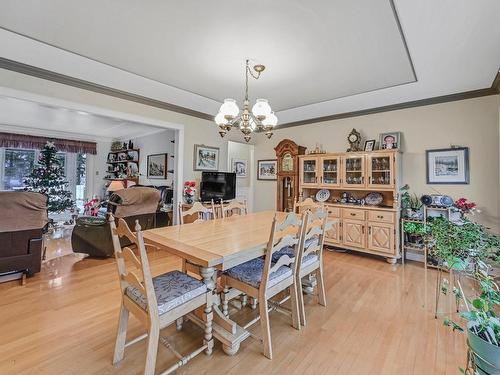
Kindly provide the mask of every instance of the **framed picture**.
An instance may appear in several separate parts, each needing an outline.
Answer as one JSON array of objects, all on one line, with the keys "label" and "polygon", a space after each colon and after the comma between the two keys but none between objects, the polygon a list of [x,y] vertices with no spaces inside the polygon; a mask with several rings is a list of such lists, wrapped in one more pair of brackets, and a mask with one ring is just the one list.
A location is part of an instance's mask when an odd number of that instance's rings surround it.
[{"label": "framed picture", "polygon": [[375,145],[376,141],[374,140],[366,140],[364,146],[364,151],[373,151],[375,149]]},{"label": "framed picture", "polygon": [[257,173],[257,179],[260,180],[277,180],[277,162],[276,158],[271,160],[258,160]]},{"label": "framed picture", "polygon": [[236,177],[243,178],[247,176],[247,160],[241,159],[237,159],[233,158],[232,161],[232,172],[236,172]]},{"label": "framed picture", "polygon": [[458,148],[428,150],[426,151],[427,167],[427,184],[469,184],[469,151],[468,147],[460,147]]},{"label": "framed picture", "polygon": [[391,132],[387,133],[381,133],[379,137],[379,141],[380,147],[381,150],[386,149],[396,149],[400,148],[400,132]]},{"label": "framed picture", "polygon": [[167,179],[167,162],[168,158],[166,153],[161,154],[153,154],[147,156],[147,179]]},{"label": "framed picture", "polygon": [[193,169],[196,171],[217,171],[219,163],[219,148],[202,145],[194,145],[194,164]]}]

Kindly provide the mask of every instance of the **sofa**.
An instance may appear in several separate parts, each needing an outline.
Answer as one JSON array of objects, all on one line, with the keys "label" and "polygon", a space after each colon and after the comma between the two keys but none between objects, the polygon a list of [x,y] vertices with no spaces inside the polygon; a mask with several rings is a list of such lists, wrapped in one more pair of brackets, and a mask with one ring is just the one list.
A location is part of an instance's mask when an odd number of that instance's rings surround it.
[{"label": "sofa", "polygon": [[21,192],[1,191],[0,197],[0,275],[10,274],[22,272],[28,276],[31,276],[41,271],[42,246],[43,242],[42,237],[48,222],[48,200],[47,196],[39,193],[31,192]]},{"label": "sofa", "polygon": [[[144,187],[134,187],[116,191],[111,195],[107,204],[107,214],[113,214],[116,220],[123,218],[132,230],[135,226],[135,222],[137,219],[143,230],[151,229],[157,227],[156,216],[161,196],[160,191],[154,188]],[[113,257],[114,253],[111,234],[107,218],[103,217],[94,217],[84,216],[77,219],[72,234],[71,240],[73,252],[87,254],[92,257]],[[131,244],[126,239],[122,239],[122,246],[128,246]]]}]

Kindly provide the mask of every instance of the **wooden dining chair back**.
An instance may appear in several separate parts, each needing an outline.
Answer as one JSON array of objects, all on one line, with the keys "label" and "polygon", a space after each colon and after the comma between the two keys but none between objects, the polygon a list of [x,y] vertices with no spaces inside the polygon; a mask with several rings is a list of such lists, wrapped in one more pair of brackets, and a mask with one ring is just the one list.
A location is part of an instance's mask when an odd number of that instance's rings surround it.
[{"label": "wooden dining chair back", "polygon": [[323,205],[323,204],[318,202],[314,202],[312,198],[306,198],[305,200],[301,201],[295,201],[294,204],[293,211],[296,213],[300,214],[306,212],[306,211],[315,212],[318,210],[322,209]]},{"label": "wooden dining chair back", "polygon": [[[244,293],[259,300],[259,317],[246,324],[245,329],[260,320],[264,355],[272,360],[272,349],[269,316],[269,305],[274,310],[287,314],[291,319],[293,328],[300,329],[300,316],[295,278],[298,271],[296,260],[298,255],[299,247],[305,233],[302,219],[293,213],[289,213],[283,222],[278,222],[276,216],[274,217],[264,259],[258,258],[239,265],[227,270],[221,280],[224,289],[223,298],[223,311],[227,316],[229,299],[234,298],[233,289],[238,293]],[[284,301],[270,301],[273,297],[288,289],[291,309],[287,310],[280,304]],[[282,248],[292,249],[292,252],[281,252]],[[279,253],[278,259],[275,263],[272,257]]]},{"label": "wooden dining chair back", "polygon": [[207,208],[200,202],[196,202],[187,210],[183,210],[183,204],[180,202],[178,208],[179,212],[179,220],[180,224],[195,223],[202,222],[208,220],[214,219],[216,216],[214,209],[214,204],[212,200],[212,209]]},{"label": "wooden dining chair back", "polygon": [[248,212],[247,205],[246,201],[240,202],[236,200],[234,200],[230,201],[227,205],[224,205],[223,203],[221,199],[220,205],[220,209],[222,214],[222,218],[226,217],[235,216],[247,215]]},{"label": "wooden dining chair back", "polygon": [[[298,271],[295,275],[296,279],[296,287],[298,291],[302,291],[302,279],[307,276],[313,274],[316,279],[317,293],[319,304],[326,307],[326,299],[324,283],[323,264],[323,256],[324,238],[327,225],[327,214],[326,210],[318,210],[314,212],[306,212],[303,217],[304,223],[304,234],[303,239],[299,246],[297,266]],[[299,300],[300,318],[302,326],[306,326],[304,300],[301,292],[298,296]]]},{"label": "wooden dining chair back", "polygon": [[[129,228],[124,219],[119,219],[117,227],[113,216],[109,215],[109,221],[120,283],[122,300],[120,311],[113,363],[116,364],[123,359],[125,348],[144,339],[148,339],[145,369],[144,375],[153,375],[155,371],[156,358],[160,336],[160,330],[176,322],[185,315],[201,307],[206,314],[206,324],[203,345],[191,353],[185,356],[180,355],[164,337],[161,342],[178,357],[179,361],[167,369],[163,374],[171,373],[203,351],[208,354],[212,353],[213,344],[211,323],[212,319],[212,294],[202,282],[179,271],[172,271],[153,278],[151,272],[147,254],[147,250],[155,250],[154,246],[145,244],[140,224],[136,220],[135,235]],[[130,311],[148,329],[148,333],[126,342],[128,320]],[[137,248],[138,256],[128,247],[121,248],[120,237],[125,237],[134,242]]]}]

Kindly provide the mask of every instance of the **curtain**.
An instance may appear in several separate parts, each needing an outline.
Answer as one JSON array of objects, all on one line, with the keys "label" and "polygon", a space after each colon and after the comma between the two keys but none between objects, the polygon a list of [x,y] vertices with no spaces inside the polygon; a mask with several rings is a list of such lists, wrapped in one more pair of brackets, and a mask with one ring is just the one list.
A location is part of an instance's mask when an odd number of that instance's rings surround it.
[{"label": "curtain", "polygon": [[58,151],[74,153],[86,153],[95,155],[97,153],[96,148],[96,143],[92,142],[80,141],[46,137],[0,132],[0,147],[9,148],[43,149],[47,141],[53,142]]}]

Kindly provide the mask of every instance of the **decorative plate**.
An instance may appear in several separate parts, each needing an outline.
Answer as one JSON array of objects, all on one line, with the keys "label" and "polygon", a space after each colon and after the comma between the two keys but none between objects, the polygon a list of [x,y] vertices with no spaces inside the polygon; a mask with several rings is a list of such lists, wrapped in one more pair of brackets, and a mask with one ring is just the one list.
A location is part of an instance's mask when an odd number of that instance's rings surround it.
[{"label": "decorative plate", "polygon": [[365,203],[366,205],[375,206],[380,205],[383,201],[383,195],[377,192],[370,192],[365,198]]},{"label": "decorative plate", "polygon": [[316,200],[319,202],[325,202],[330,196],[330,191],[326,189],[322,189],[318,191],[316,195]]}]

